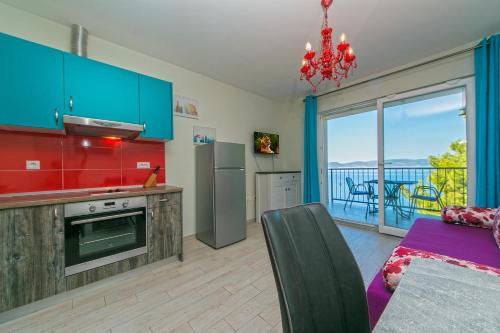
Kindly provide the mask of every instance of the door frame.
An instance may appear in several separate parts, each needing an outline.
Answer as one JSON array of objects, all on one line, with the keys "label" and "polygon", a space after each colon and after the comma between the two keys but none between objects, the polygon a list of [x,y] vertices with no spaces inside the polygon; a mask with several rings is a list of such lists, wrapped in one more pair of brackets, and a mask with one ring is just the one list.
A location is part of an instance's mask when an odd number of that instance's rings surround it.
[{"label": "door frame", "polygon": [[[318,118],[318,144],[318,164],[320,179],[321,202],[327,207],[329,203],[328,198],[329,195],[328,190],[328,121],[333,119],[342,118],[362,113],[376,111],[376,100],[374,99],[339,108],[326,111],[320,112]],[[354,220],[347,220],[351,222],[364,225],[368,224]]]},{"label": "door frame", "polygon": [[[377,99],[377,148],[378,179],[383,180],[378,182],[378,187],[379,199],[378,203],[379,207],[384,207],[385,196],[384,185],[384,132],[383,123],[384,119],[383,108],[384,103],[414,97],[431,93],[463,87],[465,88],[466,126],[467,156],[467,199],[468,205],[475,205],[475,193],[476,185],[475,180],[476,170],[475,113],[475,81],[473,76],[467,78],[457,79],[434,85],[405,92],[404,93],[394,94]],[[385,225],[385,209],[379,209],[378,229],[380,233],[388,234],[401,237],[406,236],[407,230],[388,226]]]}]

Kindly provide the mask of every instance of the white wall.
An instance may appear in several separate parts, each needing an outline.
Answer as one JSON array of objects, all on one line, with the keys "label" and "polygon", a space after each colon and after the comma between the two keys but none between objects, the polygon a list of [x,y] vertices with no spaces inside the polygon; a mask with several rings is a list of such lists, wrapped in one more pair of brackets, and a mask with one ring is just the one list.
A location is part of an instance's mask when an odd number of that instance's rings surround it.
[{"label": "white wall", "polygon": [[[174,140],[166,144],[166,178],[168,184],[183,187],[184,191],[183,199],[184,235],[195,233],[194,178],[194,147],[192,141],[193,125],[216,127],[218,140],[246,144],[247,192],[247,219],[255,218],[255,187],[254,173],[260,169],[269,170],[273,167],[270,156],[256,157],[252,154],[253,131],[258,130],[276,132],[280,134],[280,154],[275,163],[276,169],[297,169],[301,164],[300,159],[295,153],[297,149],[301,152],[302,146],[295,148],[297,134],[286,130],[287,118],[286,105],[245,91],[171,64],[90,35],[89,39],[88,56],[94,59],[173,82],[174,86],[174,93],[198,99],[200,107],[200,120],[194,120],[186,118],[174,117]],[[12,35],[66,51],[70,48],[70,31],[68,27],[0,3],[0,31]]]},{"label": "white wall", "polygon": [[[409,90],[417,89],[426,86],[436,84],[461,77],[474,75],[474,67],[473,52],[468,52],[463,54],[406,71],[345,89],[338,92],[323,96],[318,99],[318,111],[322,112],[364,101],[370,100]],[[417,61],[373,76],[375,77],[423,62],[470,47],[473,43],[426,58]],[[357,83],[354,80],[352,84]]]}]

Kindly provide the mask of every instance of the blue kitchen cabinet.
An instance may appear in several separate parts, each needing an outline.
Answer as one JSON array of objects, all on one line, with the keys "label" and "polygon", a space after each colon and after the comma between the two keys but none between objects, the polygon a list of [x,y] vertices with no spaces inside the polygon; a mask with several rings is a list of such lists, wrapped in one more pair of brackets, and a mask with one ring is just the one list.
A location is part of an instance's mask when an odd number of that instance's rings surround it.
[{"label": "blue kitchen cabinet", "polygon": [[64,99],[63,90],[63,52],[21,39],[0,33],[0,126],[8,126],[56,130],[62,130],[62,112]]},{"label": "blue kitchen cabinet", "polygon": [[140,138],[151,139],[169,140],[173,139],[173,115],[172,92],[172,83],[140,74],[139,83],[140,107],[140,121],[144,126],[144,130]]},{"label": "blue kitchen cabinet", "polygon": [[99,119],[139,124],[139,74],[137,73],[68,53],[64,53],[64,76],[65,98],[64,111],[65,115],[69,115]]}]

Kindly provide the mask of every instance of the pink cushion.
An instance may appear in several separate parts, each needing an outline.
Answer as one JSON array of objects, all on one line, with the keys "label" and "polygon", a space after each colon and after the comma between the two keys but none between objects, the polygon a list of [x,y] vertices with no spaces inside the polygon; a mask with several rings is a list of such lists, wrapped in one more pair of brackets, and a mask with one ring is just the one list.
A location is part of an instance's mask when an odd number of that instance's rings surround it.
[{"label": "pink cushion", "polygon": [[500,248],[500,209],[498,209],[497,213],[496,213],[492,228],[493,230],[493,235],[496,242],[499,248]]},{"label": "pink cushion", "polygon": [[494,275],[500,276],[500,269],[485,265],[475,263],[470,261],[458,259],[426,251],[409,248],[402,246],[398,246],[394,250],[390,258],[388,259],[383,268],[383,278],[385,287],[392,291],[394,291],[411,262],[415,258],[423,258],[441,261],[451,264],[472,269]]},{"label": "pink cushion", "polygon": [[483,228],[492,228],[497,209],[495,208],[482,208],[474,207],[452,206],[445,206],[441,212],[442,220],[447,223],[462,224],[471,226],[475,226]]}]

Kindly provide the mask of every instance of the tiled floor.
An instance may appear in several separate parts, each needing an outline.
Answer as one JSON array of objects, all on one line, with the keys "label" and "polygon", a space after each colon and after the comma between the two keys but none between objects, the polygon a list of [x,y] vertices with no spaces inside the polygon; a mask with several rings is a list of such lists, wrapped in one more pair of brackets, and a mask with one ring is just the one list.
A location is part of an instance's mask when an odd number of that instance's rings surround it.
[{"label": "tiled floor", "polygon": [[[328,209],[333,218],[344,220],[357,222],[372,225],[378,225],[379,213],[369,213],[366,216],[366,204],[354,203],[351,208],[349,204],[344,210],[344,202],[337,201],[339,202],[330,202],[328,205]],[[386,208],[386,225],[388,226],[400,228],[407,230],[410,228],[416,218],[426,217],[427,218],[436,218],[436,216],[416,213],[409,218],[403,218],[399,215],[396,223],[396,215],[392,209],[393,208]]]},{"label": "tiled floor", "polygon": [[[160,262],[41,301],[37,305],[43,309],[0,325],[0,332],[178,332],[281,332],[280,313],[274,281],[260,224],[251,223],[248,229],[248,238],[244,241],[216,251],[199,242],[193,236],[185,239],[185,262]],[[371,231],[345,226],[340,227],[357,260],[367,285],[400,239]]]}]

